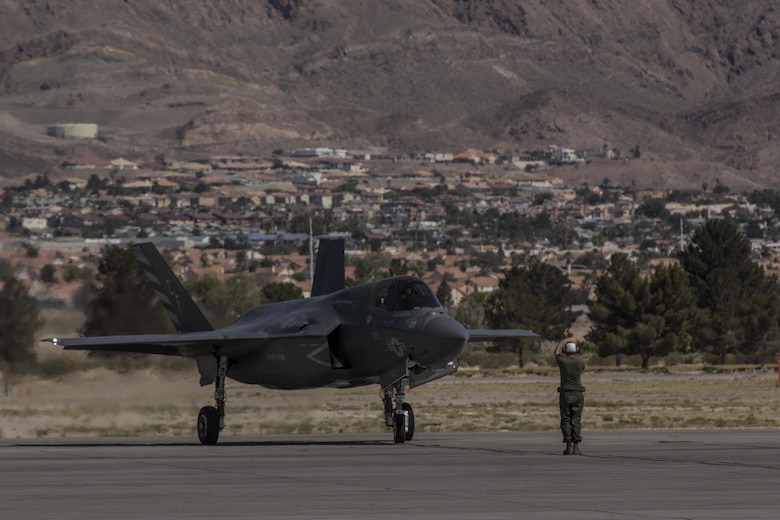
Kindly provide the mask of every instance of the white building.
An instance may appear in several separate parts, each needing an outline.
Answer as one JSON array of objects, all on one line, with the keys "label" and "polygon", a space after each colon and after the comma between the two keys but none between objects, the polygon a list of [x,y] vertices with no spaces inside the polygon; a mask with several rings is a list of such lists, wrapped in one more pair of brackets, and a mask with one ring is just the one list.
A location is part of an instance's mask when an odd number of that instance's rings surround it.
[{"label": "white building", "polygon": [[41,231],[47,229],[48,225],[47,223],[47,219],[43,218],[27,217],[22,218],[22,227],[27,230],[34,231]]}]

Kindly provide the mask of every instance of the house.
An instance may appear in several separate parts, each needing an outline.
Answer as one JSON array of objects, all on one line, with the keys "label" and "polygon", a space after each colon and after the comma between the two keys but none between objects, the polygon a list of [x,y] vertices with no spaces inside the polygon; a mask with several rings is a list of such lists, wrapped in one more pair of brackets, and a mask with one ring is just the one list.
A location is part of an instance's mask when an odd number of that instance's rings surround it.
[{"label": "house", "polygon": [[495,164],[497,156],[493,153],[477,151],[470,149],[463,152],[453,155],[453,162],[470,162],[474,164]]},{"label": "house", "polygon": [[557,164],[569,164],[577,162],[583,162],[583,160],[579,157],[574,149],[566,148],[557,148],[551,153],[550,158],[550,162]]},{"label": "house", "polygon": [[89,157],[78,157],[66,161],[66,166],[70,168],[77,169],[108,169],[111,165],[110,161],[91,156]]},{"label": "house", "polygon": [[472,277],[466,280],[467,294],[470,294],[475,292],[486,293],[492,292],[498,289],[499,285],[499,280],[497,278],[489,276],[475,276],[477,277]]},{"label": "house", "polygon": [[136,163],[135,163],[120,157],[121,158],[115,159],[110,161],[109,164],[112,169],[123,170],[127,169],[134,170],[140,169]]},{"label": "house", "polygon": [[429,162],[452,162],[454,159],[454,155],[451,153],[427,153],[424,155],[424,159]]},{"label": "house", "polygon": [[48,229],[48,222],[46,218],[40,217],[23,217],[22,220],[22,227],[27,230],[32,231],[42,231]]}]

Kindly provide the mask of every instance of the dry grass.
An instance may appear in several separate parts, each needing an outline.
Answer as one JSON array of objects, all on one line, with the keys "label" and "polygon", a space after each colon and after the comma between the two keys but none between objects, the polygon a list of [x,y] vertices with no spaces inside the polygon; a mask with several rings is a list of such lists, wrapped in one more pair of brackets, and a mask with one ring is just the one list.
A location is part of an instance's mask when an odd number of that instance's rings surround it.
[{"label": "dry grass", "polygon": [[[212,402],[212,388],[198,388],[196,373],[138,371],[125,375],[99,369],[67,375],[57,381],[28,378],[15,379],[10,397],[0,397],[0,437],[7,438],[105,436],[193,436],[197,409]],[[778,427],[776,371],[755,369],[716,374],[688,368],[689,372],[643,374],[632,370],[586,372],[586,408],[583,419],[584,429],[710,428]],[[462,431],[528,431],[557,429],[557,374],[546,368],[532,373],[516,370],[486,371],[466,371],[409,391],[407,400],[415,407],[417,432]],[[229,382],[226,435],[255,435],[288,433],[385,432],[378,387],[337,390],[276,391]]]}]

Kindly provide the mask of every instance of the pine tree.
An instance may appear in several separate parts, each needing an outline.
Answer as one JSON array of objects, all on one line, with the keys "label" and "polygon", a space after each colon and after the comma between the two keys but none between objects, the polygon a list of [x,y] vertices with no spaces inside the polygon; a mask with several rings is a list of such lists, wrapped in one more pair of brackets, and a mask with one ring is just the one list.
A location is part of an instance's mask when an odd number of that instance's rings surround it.
[{"label": "pine tree", "polygon": [[452,293],[450,286],[446,277],[445,277],[437,289],[436,296],[442,306],[446,308],[450,308],[453,304]]},{"label": "pine tree", "polygon": [[[497,328],[522,328],[531,329],[545,339],[558,340],[562,332],[572,324],[577,316],[570,310],[576,298],[566,277],[557,266],[544,263],[533,258],[525,268],[516,266],[505,272],[505,278],[500,282],[499,289],[489,297],[486,312],[490,326]],[[523,340],[508,340],[497,344],[500,349],[517,349],[519,365],[523,367]]]},{"label": "pine tree", "polygon": [[752,296],[753,303],[752,308],[745,316],[744,327],[745,333],[742,351],[757,356],[759,361],[762,365],[766,362],[769,355],[769,347],[777,342],[780,326],[780,285],[776,275],[764,277],[764,283],[753,291]]},{"label": "pine tree", "polygon": [[112,335],[174,332],[173,327],[130,249],[113,246],[108,246],[102,250],[102,257],[99,263],[98,272],[90,285],[89,290],[93,296],[86,307],[86,320],[81,331],[84,336]]},{"label": "pine tree", "polygon": [[[713,219],[695,231],[690,244],[680,255],[681,263],[689,275],[691,285],[696,293],[699,307],[706,311],[695,339],[697,349],[714,353],[721,363],[725,363],[727,355],[740,350],[757,353],[760,347],[756,342],[775,325],[777,314],[756,321],[757,313],[764,313],[778,308],[774,300],[778,298],[776,284],[769,284],[763,270],[750,259],[750,242],[738,230],[735,224],[725,219]],[[750,329],[758,325],[763,330]]]},{"label": "pine tree", "polygon": [[617,364],[620,364],[620,355],[640,352],[642,343],[654,338],[653,326],[644,322],[650,298],[650,293],[647,281],[641,278],[639,270],[625,254],[613,254],[607,271],[598,278],[596,284],[596,300],[590,307],[591,329],[585,337],[598,345],[600,356],[617,355]]},{"label": "pine tree", "polygon": [[649,280],[650,301],[646,313],[646,322],[653,325],[654,329],[652,339],[641,345],[641,351],[643,362],[643,368],[647,369],[650,356],[664,356],[674,352],[684,352],[692,349],[693,339],[690,333],[698,321],[700,313],[696,303],[695,295],[689,284],[687,274],[678,263],[665,266],[663,265],[657,268]]},{"label": "pine tree", "polygon": [[39,313],[34,299],[29,293],[28,287],[21,281],[13,277],[4,279],[2,290],[0,290],[0,327],[4,333],[0,337],[0,358],[6,363],[11,365],[33,361],[35,357],[33,349],[37,334],[44,322]]}]

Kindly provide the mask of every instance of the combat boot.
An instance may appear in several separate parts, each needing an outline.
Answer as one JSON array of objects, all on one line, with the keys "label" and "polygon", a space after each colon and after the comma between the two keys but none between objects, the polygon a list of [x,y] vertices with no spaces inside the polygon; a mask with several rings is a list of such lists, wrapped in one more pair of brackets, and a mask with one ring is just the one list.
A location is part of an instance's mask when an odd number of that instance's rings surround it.
[{"label": "combat boot", "polygon": [[565,455],[571,455],[574,453],[573,448],[572,442],[567,442],[566,448],[563,453]]},{"label": "combat boot", "polygon": [[575,455],[582,455],[582,451],[581,453],[579,446],[579,443],[574,443],[572,453]]}]

